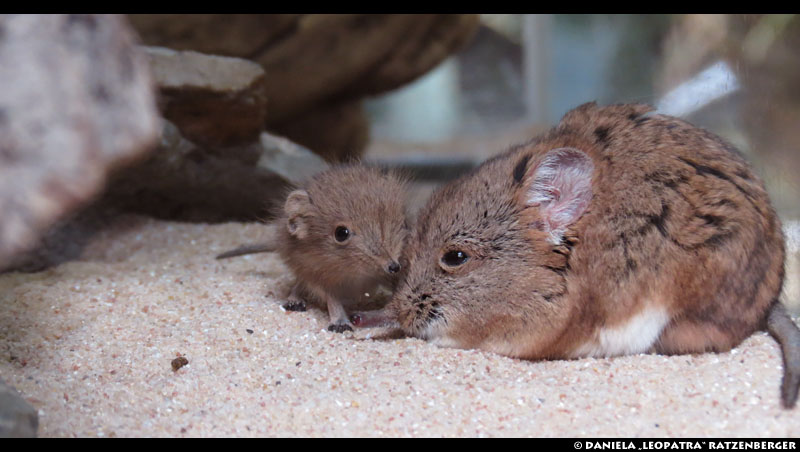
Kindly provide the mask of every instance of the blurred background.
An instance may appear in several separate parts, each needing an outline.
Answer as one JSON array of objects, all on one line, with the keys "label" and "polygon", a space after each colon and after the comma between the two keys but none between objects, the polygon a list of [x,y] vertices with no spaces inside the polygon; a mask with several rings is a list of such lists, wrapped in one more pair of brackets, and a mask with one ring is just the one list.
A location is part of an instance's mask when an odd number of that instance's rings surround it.
[{"label": "blurred background", "polygon": [[790,15],[553,15],[480,15],[480,27],[466,46],[410,85],[367,101],[372,136],[365,158],[399,163],[399,154],[410,160],[434,164],[431,156],[451,155],[450,164],[467,166],[469,159],[480,161],[555,124],[566,111],[590,100],[603,104],[641,101],[656,106],[659,112],[681,117],[720,135],[740,148],[762,177],[786,228],[788,248],[786,299],[796,313],[800,310],[800,297],[798,245],[800,210],[800,31],[800,17]]},{"label": "blurred background", "polygon": [[789,248],[787,298],[800,300],[797,278],[800,177],[800,18],[796,15],[358,15],[296,15],[135,14],[131,15],[0,15],[0,84],[0,186],[0,267],[34,271],[78,255],[87,237],[102,226],[109,210],[136,213],[168,220],[203,222],[264,220],[287,186],[299,184],[330,163],[355,160],[406,170],[415,177],[411,205],[417,209],[434,188],[515,144],[528,140],[555,124],[566,111],[586,102],[611,103],[642,102],[716,132],[740,148],[762,177],[786,227]]},{"label": "blurred background", "polygon": [[566,111],[592,99],[600,103],[644,102],[656,106],[660,112],[681,117],[725,137],[745,153],[763,177],[781,214],[787,219],[800,217],[799,193],[800,135],[797,131],[800,103],[800,20],[794,15],[554,15],[480,15],[480,27],[465,47],[412,84],[367,101],[372,137],[366,154],[368,158],[388,158],[402,148],[411,155],[430,154],[432,149],[459,157],[474,156],[482,159],[555,124]]}]

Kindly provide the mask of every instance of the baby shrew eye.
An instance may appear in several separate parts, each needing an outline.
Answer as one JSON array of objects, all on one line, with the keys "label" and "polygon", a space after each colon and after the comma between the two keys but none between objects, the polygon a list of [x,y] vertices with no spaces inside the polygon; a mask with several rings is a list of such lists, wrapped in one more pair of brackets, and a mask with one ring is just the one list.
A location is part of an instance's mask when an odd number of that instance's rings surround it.
[{"label": "baby shrew eye", "polygon": [[441,259],[444,264],[448,266],[453,267],[459,266],[465,263],[470,257],[462,251],[454,250],[448,252],[443,255]]},{"label": "baby shrew eye", "polygon": [[335,229],[334,236],[336,241],[339,242],[344,242],[350,237],[351,233],[349,229],[345,226],[339,226]]}]

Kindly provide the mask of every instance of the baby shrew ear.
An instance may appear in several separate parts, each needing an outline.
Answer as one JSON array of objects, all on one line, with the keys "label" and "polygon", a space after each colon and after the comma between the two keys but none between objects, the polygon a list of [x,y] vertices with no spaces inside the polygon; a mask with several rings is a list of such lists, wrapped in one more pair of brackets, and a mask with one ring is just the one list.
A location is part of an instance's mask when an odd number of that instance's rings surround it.
[{"label": "baby shrew ear", "polygon": [[312,205],[308,193],[304,190],[300,189],[291,192],[288,196],[285,203],[284,210],[287,216],[287,229],[289,233],[299,239],[304,239],[308,233],[308,227],[307,220],[312,214]]},{"label": "baby shrew ear", "polygon": [[534,167],[523,181],[526,191],[524,198],[527,207],[538,207],[544,231],[549,233],[549,241],[554,244],[560,243],[566,228],[579,219],[585,211],[592,197],[591,183],[594,166],[590,156],[575,148],[564,147],[550,150],[539,164]]}]

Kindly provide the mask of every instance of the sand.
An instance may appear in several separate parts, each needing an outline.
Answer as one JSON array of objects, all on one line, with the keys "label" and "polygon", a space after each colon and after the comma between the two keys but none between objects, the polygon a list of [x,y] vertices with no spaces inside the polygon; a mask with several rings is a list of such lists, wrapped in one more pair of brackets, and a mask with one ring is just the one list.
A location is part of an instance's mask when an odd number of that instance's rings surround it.
[{"label": "sand", "polygon": [[[182,224],[126,215],[92,241],[80,258],[36,274],[0,274],[0,375],[40,411],[39,435],[45,437],[370,436],[413,437],[494,436],[795,437],[800,435],[800,409],[782,410],[778,399],[782,365],[777,344],[765,333],[757,333],[729,353],[686,356],[639,355],[610,359],[534,362],[513,359],[478,351],[440,348],[417,339],[398,337],[374,330],[342,334],[327,332],[327,314],[319,309],[286,313],[281,307],[293,280],[275,254],[262,254],[216,262],[213,255],[244,243],[258,241],[263,228],[258,224]],[[171,360],[184,355],[189,364],[173,372]]]}]

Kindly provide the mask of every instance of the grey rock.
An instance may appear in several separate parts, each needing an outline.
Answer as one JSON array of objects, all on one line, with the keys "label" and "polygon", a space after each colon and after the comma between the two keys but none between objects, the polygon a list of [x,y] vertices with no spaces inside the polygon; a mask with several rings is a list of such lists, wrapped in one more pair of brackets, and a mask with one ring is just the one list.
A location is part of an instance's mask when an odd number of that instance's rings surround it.
[{"label": "grey rock", "polygon": [[21,438],[36,437],[38,426],[38,412],[22,398],[17,391],[0,380],[0,438]]},{"label": "grey rock", "polygon": [[194,51],[177,51],[160,47],[143,47],[150,63],[154,78],[159,88],[159,107],[165,117],[177,126],[183,135],[199,145],[212,146],[232,146],[256,141],[265,121],[267,100],[265,89],[265,74],[261,66],[251,61],[237,58],[202,54]]},{"label": "grey rock", "polygon": [[327,168],[328,164],[316,154],[286,138],[263,132],[260,138],[262,153],[257,166],[268,170],[282,177],[294,185],[301,186],[315,174]]},{"label": "grey rock", "polygon": [[300,15],[296,14],[127,14],[129,21],[148,44],[165,46],[179,50],[195,50],[203,53],[248,58],[290,33],[297,26]]},{"label": "grey rock", "polygon": [[150,150],[158,135],[157,113],[148,65],[125,20],[115,15],[1,15],[0,21],[0,164],[0,265],[17,254],[34,246],[41,235],[54,223],[86,203],[100,192],[112,167],[119,167]]},{"label": "grey rock", "polygon": [[268,104],[264,125],[266,129],[291,138],[331,161],[340,161],[361,156],[367,142],[368,125],[361,109],[361,102],[365,97],[380,94],[407,84],[430,70],[465,44],[479,27],[478,15],[468,14],[400,14],[212,15],[129,15],[130,20],[146,44],[250,59],[260,64],[266,72],[265,92]]},{"label": "grey rock", "polygon": [[250,221],[269,217],[274,203],[283,196],[286,188],[300,182],[328,164],[312,152],[286,139],[263,133],[259,141],[245,145],[229,147],[200,146],[184,137],[176,126],[165,120],[160,146],[148,159],[115,175],[110,183],[105,202],[123,209],[169,219],[212,222],[233,220]]},{"label": "grey rock", "polygon": [[183,88],[205,89],[222,92],[236,92],[247,88],[264,75],[264,71],[258,64],[248,60],[224,56],[208,55],[193,51],[178,51],[161,47],[149,47],[142,47],[149,60],[155,81],[160,88],[174,89]]}]

